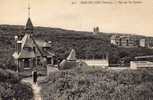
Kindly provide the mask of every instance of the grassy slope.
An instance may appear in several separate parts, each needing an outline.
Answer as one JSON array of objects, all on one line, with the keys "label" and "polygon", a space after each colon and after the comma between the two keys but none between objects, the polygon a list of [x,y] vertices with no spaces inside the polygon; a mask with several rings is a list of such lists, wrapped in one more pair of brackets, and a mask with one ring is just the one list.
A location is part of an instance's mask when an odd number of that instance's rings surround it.
[{"label": "grassy slope", "polygon": [[[42,84],[44,90],[43,93],[45,100],[49,99],[64,100],[68,100],[67,97],[74,98],[77,100],[101,100],[102,97],[105,100],[144,100],[144,98],[148,99],[150,96],[150,100],[153,99],[153,88],[152,84],[153,80],[152,78],[153,76],[152,72],[138,71],[129,71],[117,72],[104,70],[88,69],[83,69],[76,71],[73,70],[57,72],[49,76],[48,82]],[[40,38],[46,40],[52,40],[52,48],[51,50],[55,52],[58,57],[64,58],[67,56],[71,48],[76,48],[78,58],[84,58],[86,57],[91,58],[95,55],[95,58],[101,58],[104,53],[109,53],[112,62],[118,62],[120,58],[127,56],[133,57],[139,55],[144,55],[153,54],[153,51],[148,49],[142,48],[120,48],[112,46],[109,42],[109,38],[111,34],[104,33],[99,36],[94,36],[89,32],[83,32],[63,30],[62,29],[44,28],[40,27],[36,28],[34,34],[36,38]],[[14,50],[14,36],[18,33],[23,32],[23,27],[19,26],[0,26],[0,64],[4,64],[11,59],[11,56]],[[16,97],[28,97],[27,94],[22,94],[24,90],[26,91],[30,89],[24,85],[18,82],[14,83],[2,80],[9,78],[0,75],[1,80],[0,81],[0,93],[1,97],[5,97],[9,96],[11,97],[16,95]],[[20,90],[22,91],[15,91]]]},{"label": "grassy slope", "polygon": [[44,82],[40,83],[42,87],[42,90],[43,100],[152,100],[153,98],[153,83],[152,85],[153,79],[153,71],[149,71],[145,70],[141,71],[132,71],[128,70],[122,71],[113,71],[97,68],[99,69],[91,68],[86,68],[82,69],[78,68],[79,69],[62,71],[54,73],[50,73],[49,77],[47,78],[49,79]]},{"label": "grassy slope", "polygon": [[[36,27],[34,30],[34,34],[35,38],[40,39],[51,41],[52,41],[52,46],[51,51],[55,53],[58,57],[62,59],[66,57],[69,53],[71,49],[71,48],[75,48],[77,53],[77,58],[96,58],[94,59],[103,58],[103,57],[105,54],[109,54],[110,62],[113,63],[118,63],[120,59],[120,58],[128,56],[130,56],[131,60],[134,56],[142,55],[146,55],[153,54],[153,50],[151,50],[143,48],[119,48],[111,45],[110,42],[110,36],[113,34],[109,33],[104,33],[100,34],[97,36],[92,35],[92,33],[90,32],[84,32],[78,31],[66,30],[55,28]],[[4,25],[0,25],[0,54],[1,58],[0,59],[0,63],[3,64],[8,62],[12,59],[11,56],[14,50],[15,45],[14,36],[18,33],[24,32],[23,31],[23,26]]]}]

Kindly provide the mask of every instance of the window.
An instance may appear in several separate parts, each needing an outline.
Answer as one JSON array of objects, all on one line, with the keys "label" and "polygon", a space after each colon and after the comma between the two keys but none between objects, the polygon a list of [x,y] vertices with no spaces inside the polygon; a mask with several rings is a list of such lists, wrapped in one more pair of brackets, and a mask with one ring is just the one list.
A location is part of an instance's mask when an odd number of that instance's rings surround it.
[{"label": "window", "polygon": [[126,46],[129,46],[129,40],[127,38],[126,42]]},{"label": "window", "polygon": [[33,62],[33,67],[36,67],[36,59],[34,57]]},{"label": "window", "polygon": [[37,65],[40,65],[41,64],[40,59],[40,57],[37,57]]},{"label": "window", "polygon": [[51,58],[47,58],[47,64],[51,64],[52,62],[51,61],[52,59]]},{"label": "window", "polygon": [[33,46],[33,51],[36,52],[36,48],[34,47]]},{"label": "window", "polygon": [[30,67],[30,63],[29,59],[24,59],[24,66],[25,68],[29,68]]}]

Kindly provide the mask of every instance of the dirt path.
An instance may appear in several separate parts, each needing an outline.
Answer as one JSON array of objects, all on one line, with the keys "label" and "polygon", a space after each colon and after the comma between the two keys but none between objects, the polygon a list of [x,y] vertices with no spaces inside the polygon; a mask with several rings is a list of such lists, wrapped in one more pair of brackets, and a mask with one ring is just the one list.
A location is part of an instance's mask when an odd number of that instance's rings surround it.
[{"label": "dirt path", "polygon": [[34,95],[34,100],[43,100],[41,96],[40,89],[41,91],[41,87],[36,84],[33,84],[32,87]]},{"label": "dirt path", "polygon": [[[22,79],[22,82],[26,83],[30,83],[32,87],[34,96],[34,100],[43,100],[41,96],[41,92],[39,91],[41,91],[41,87],[37,84],[34,84],[32,78],[33,77],[28,77],[30,78],[26,78]],[[38,80],[39,81],[43,80],[47,77],[39,77]]]},{"label": "dirt path", "polygon": [[[30,78],[26,78],[22,79],[22,82],[26,83],[31,84],[33,91],[34,96],[34,100],[43,100],[41,96],[41,86],[37,85],[39,84],[34,84],[33,81],[32,77],[28,77]],[[47,74],[51,73],[49,72],[55,72],[59,70],[57,68],[49,67],[48,68]],[[45,80],[46,76],[41,77],[43,76],[37,78],[39,79],[36,79],[40,82],[44,80]]]}]

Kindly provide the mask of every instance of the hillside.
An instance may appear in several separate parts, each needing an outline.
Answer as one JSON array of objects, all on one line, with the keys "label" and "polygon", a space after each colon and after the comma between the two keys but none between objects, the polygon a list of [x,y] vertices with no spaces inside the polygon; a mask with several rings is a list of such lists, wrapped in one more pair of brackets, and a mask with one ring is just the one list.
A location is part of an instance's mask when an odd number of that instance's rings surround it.
[{"label": "hillside", "polygon": [[[80,31],[66,30],[58,28],[39,27],[35,27],[34,32],[34,34],[35,38],[40,39],[42,39],[48,41],[52,41],[52,46],[51,51],[56,54],[57,57],[55,58],[61,59],[61,60],[66,57],[72,48],[73,48],[76,50],[77,54],[77,58],[83,59],[87,58],[89,59],[93,58],[98,59],[102,58],[107,55],[109,55],[110,63],[118,63],[120,62],[120,58],[126,57],[130,57],[131,60],[132,58],[133,60],[134,56],[143,55],[148,55],[153,54],[153,50],[152,50],[145,48],[127,48],[117,47],[110,44],[110,36],[112,36],[112,34],[118,34],[116,33],[100,33],[97,35],[93,35],[92,32],[84,32]],[[7,63],[5,64],[12,62],[12,60],[11,56],[15,49],[15,44],[14,37],[16,34],[20,34],[24,31],[24,27],[23,26],[11,25],[0,25],[0,56],[1,54],[0,63],[2,64]],[[136,36],[139,37],[143,37],[141,36]]]}]

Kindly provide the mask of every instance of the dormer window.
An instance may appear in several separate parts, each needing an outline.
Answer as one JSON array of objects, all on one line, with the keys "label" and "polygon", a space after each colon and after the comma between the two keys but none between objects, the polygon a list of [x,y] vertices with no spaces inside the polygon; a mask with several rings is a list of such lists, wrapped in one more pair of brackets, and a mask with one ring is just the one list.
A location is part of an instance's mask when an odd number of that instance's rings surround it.
[{"label": "dormer window", "polygon": [[36,52],[36,48],[34,47],[33,46],[33,51]]},{"label": "dormer window", "polygon": [[48,49],[45,47],[43,47],[43,50],[46,51]]},{"label": "dormer window", "polygon": [[30,52],[31,50],[32,52],[32,48],[30,47],[24,47],[24,50],[26,50]]}]

